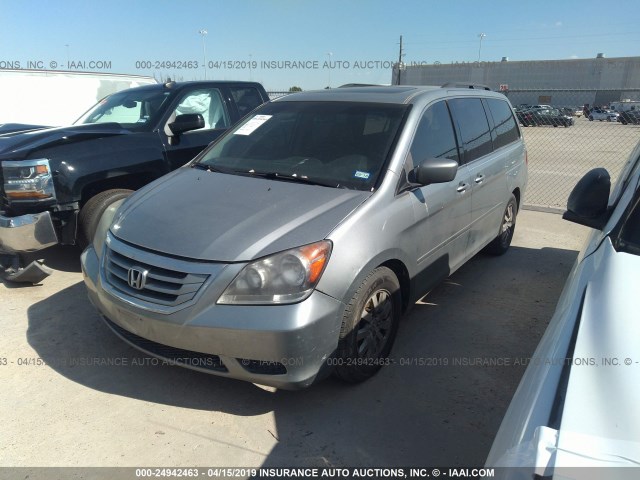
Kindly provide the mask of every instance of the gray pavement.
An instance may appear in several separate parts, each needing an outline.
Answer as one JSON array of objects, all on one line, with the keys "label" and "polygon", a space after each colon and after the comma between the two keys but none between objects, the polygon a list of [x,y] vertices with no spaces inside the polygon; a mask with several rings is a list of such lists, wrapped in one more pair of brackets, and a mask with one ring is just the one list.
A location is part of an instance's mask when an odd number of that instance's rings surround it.
[{"label": "gray pavement", "polygon": [[[148,359],[116,338],[106,327],[87,300],[75,249],[56,247],[40,254],[56,272],[39,286],[17,288],[0,283],[0,384],[0,466],[360,466],[480,466],[484,461],[501,420],[525,367],[512,365],[516,359],[530,356],[543,332],[588,229],[561,220],[558,215],[525,210],[519,217],[512,249],[502,257],[477,256],[412,308],[403,320],[392,355],[396,364],[386,367],[367,383],[351,387],[332,379],[300,392],[279,391],[170,366],[150,365]],[[509,365],[487,366],[482,363],[500,359]]]},{"label": "gray pavement", "polygon": [[561,211],[565,209],[568,197],[575,184],[588,171],[597,167],[607,168],[614,182],[631,152],[640,139],[640,125],[624,125],[614,122],[588,121],[585,117],[575,118],[575,125],[569,128],[548,126],[530,127],[521,127],[528,151],[529,169],[529,181],[524,201],[527,208],[546,209]]}]

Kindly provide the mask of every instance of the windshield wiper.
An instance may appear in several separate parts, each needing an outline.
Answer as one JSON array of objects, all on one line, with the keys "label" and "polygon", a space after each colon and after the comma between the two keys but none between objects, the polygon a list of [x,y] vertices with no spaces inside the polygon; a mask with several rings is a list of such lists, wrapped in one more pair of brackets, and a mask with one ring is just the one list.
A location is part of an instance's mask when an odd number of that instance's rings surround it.
[{"label": "windshield wiper", "polygon": [[347,188],[339,184],[323,182],[321,181],[309,179],[308,177],[304,176],[292,175],[275,172],[260,172],[250,171],[249,174],[273,180],[280,180],[306,184],[322,186],[334,188]]},{"label": "windshield wiper", "polygon": [[210,172],[223,173],[233,174],[236,173],[242,173],[240,172],[235,171],[237,170],[222,168],[202,163],[194,163],[191,168],[195,168],[208,171]]}]

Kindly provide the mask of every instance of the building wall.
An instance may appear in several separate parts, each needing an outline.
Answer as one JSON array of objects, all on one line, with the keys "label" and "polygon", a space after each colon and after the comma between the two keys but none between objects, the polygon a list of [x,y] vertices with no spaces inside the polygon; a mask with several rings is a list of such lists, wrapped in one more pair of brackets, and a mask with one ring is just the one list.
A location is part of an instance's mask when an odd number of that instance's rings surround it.
[{"label": "building wall", "polygon": [[[408,66],[401,72],[400,83],[411,85],[442,85],[450,82],[477,83],[489,86],[493,90],[499,90],[500,85],[508,85],[508,94],[513,104],[526,103],[550,103],[558,105],[580,105],[587,103],[594,105],[601,105],[626,98],[640,99],[640,57],[622,57],[620,58],[605,58],[535,61],[476,62],[449,64]],[[394,68],[392,79],[394,84],[398,83],[397,69]],[[550,102],[541,102],[540,97],[552,97]]]}]

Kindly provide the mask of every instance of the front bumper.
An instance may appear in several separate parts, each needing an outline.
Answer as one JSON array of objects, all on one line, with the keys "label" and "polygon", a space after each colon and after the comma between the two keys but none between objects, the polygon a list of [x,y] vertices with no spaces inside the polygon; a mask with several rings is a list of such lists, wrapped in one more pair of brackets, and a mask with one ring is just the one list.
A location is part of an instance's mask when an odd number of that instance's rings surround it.
[{"label": "front bumper", "polygon": [[226,275],[222,274],[219,282],[206,286],[193,305],[175,312],[165,313],[138,307],[130,301],[123,301],[102,286],[107,281],[100,271],[100,261],[91,245],[81,255],[82,271],[90,300],[99,311],[112,331],[137,349],[168,362],[203,372],[286,389],[305,388],[330,371],[327,367],[327,359],[334,353],[337,346],[344,305],[339,301],[316,290],[302,303],[287,305],[248,306],[238,305],[216,305],[220,283],[227,283]]},{"label": "front bumper", "polygon": [[6,217],[0,214],[0,252],[11,253],[31,252],[43,249],[58,243],[57,235],[49,211],[13,217]]}]

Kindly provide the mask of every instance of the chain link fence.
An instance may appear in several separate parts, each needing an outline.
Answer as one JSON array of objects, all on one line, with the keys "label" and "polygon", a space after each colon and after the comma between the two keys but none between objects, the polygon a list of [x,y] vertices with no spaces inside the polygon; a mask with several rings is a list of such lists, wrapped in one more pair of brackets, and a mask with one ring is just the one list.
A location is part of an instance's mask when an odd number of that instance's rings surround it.
[{"label": "chain link fence", "polygon": [[616,180],[630,153],[640,139],[640,90],[510,90],[507,94],[516,112],[528,150],[529,181],[523,207],[536,210],[564,212],[569,194],[579,179],[588,171],[597,167],[604,167],[609,171],[612,181]]}]

